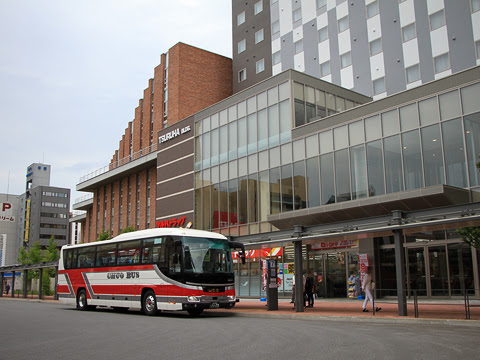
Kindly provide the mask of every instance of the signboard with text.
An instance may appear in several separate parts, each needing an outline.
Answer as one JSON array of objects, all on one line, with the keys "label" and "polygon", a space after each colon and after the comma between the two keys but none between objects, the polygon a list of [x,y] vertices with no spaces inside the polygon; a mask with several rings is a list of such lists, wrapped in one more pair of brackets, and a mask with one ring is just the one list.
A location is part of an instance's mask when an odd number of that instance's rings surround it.
[{"label": "signboard with text", "polygon": [[15,222],[15,217],[13,214],[13,207],[11,203],[7,202],[2,202],[4,203],[0,203],[0,221],[3,222]]}]

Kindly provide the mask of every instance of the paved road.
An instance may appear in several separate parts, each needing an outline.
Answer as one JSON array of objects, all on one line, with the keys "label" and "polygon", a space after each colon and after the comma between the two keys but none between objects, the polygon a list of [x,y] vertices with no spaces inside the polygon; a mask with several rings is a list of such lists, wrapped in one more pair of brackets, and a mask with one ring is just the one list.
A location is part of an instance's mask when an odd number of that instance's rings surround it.
[{"label": "paved road", "polygon": [[207,314],[199,318],[192,318],[182,313],[163,313],[155,317],[147,317],[137,312],[118,313],[111,310],[101,310],[82,312],[55,302],[41,302],[20,300],[0,299],[0,359],[10,360],[21,359],[100,359],[104,360],[133,359],[290,359],[441,359],[478,358],[480,331],[477,327],[459,327],[453,326],[381,323],[354,323],[324,320],[315,321],[237,317],[225,313]]}]

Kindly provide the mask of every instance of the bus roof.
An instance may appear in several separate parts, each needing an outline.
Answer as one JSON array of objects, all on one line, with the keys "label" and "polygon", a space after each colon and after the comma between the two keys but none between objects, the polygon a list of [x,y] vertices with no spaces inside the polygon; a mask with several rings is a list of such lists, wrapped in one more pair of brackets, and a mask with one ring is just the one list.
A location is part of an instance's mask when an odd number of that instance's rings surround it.
[{"label": "bus roof", "polygon": [[150,229],[142,230],[131,232],[121,234],[112,239],[103,241],[97,241],[93,242],[74,245],[64,245],[65,248],[91,246],[102,244],[121,242],[129,240],[135,240],[139,239],[152,238],[162,236],[182,236],[195,237],[210,238],[227,240],[227,238],[223,235],[216,233],[201,230],[181,228],[156,228],[154,229]]}]

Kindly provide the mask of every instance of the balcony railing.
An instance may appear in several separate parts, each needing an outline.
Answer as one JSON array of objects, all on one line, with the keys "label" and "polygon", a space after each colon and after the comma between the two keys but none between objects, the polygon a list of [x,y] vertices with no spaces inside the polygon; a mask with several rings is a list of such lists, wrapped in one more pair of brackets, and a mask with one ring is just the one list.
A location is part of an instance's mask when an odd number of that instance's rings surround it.
[{"label": "balcony railing", "polygon": [[79,198],[75,199],[74,204],[76,204],[89,200],[93,199],[94,195],[93,193],[89,193]]},{"label": "balcony railing", "polygon": [[157,143],[150,146],[121,159],[115,162],[109,164],[93,172],[83,176],[79,180],[79,184],[89,180],[103,174],[116,168],[129,163],[153,152],[157,151],[158,147]]}]

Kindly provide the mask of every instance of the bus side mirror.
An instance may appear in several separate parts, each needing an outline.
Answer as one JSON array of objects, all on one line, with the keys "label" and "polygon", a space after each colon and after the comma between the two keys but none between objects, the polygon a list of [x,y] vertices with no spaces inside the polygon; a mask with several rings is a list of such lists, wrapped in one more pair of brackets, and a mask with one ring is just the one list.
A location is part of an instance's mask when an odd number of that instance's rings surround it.
[{"label": "bus side mirror", "polygon": [[246,253],[244,244],[240,242],[230,242],[230,248],[235,249],[240,249],[240,251],[238,251],[238,254],[242,261],[242,264],[245,264],[246,260]]}]

